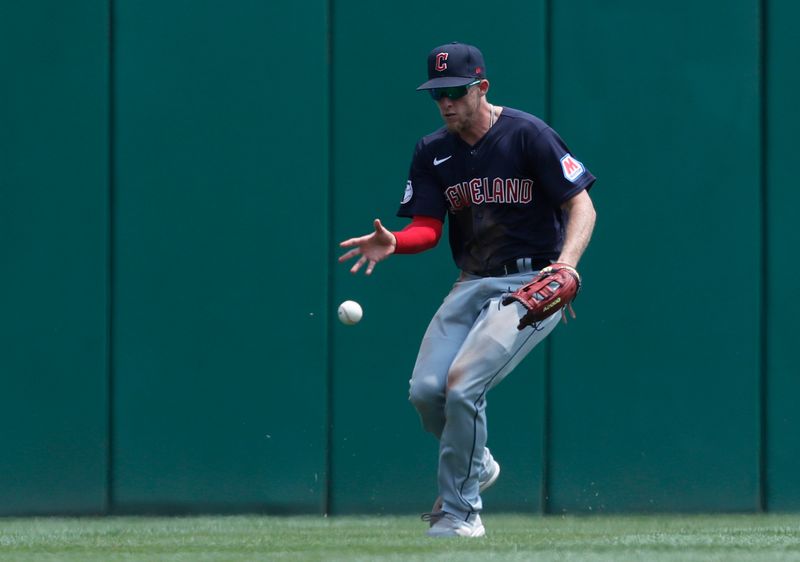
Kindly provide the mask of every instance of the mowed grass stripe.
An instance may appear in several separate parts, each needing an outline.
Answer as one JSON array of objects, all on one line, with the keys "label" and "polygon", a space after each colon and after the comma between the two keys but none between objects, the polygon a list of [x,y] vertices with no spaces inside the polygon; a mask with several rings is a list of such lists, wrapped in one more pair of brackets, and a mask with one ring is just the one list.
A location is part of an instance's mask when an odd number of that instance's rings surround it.
[{"label": "mowed grass stripe", "polygon": [[315,517],[226,516],[178,517],[36,518],[0,519],[0,560],[81,562],[102,561],[198,561],[296,560],[323,561],[457,560],[461,562],[492,560],[523,560],[600,562],[755,561],[800,561],[800,515],[714,515],[692,516],[663,515],[574,517],[488,514],[483,517],[488,536],[481,539],[430,539],[424,535],[426,525],[413,516]]}]

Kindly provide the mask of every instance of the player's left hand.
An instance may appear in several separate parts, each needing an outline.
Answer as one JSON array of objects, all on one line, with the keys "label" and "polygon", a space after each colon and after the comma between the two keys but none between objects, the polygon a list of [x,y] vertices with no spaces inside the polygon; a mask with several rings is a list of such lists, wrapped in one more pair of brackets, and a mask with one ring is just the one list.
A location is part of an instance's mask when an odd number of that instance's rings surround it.
[{"label": "player's left hand", "polygon": [[354,274],[358,272],[364,264],[368,264],[364,274],[371,275],[375,265],[386,258],[396,250],[396,237],[382,225],[379,219],[374,219],[374,232],[364,236],[349,239],[340,243],[341,248],[353,248],[338,258],[339,263],[360,255],[360,257],[349,271]]}]

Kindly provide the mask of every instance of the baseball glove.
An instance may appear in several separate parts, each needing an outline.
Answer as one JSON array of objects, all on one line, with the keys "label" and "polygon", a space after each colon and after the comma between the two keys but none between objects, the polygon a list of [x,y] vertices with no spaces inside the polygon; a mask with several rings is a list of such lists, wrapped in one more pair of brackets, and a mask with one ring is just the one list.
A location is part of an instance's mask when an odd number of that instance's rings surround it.
[{"label": "baseball glove", "polygon": [[542,269],[531,281],[503,299],[502,304],[508,305],[516,301],[520,303],[527,309],[527,313],[521,318],[517,328],[522,331],[526,326],[532,325],[549,317],[560,310],[565,320],[564,309],[568,307],[574,319],[575,316],[571,304],[581,287],[581,281],[578,272],[571,266],[561,263],[555,263]]}]

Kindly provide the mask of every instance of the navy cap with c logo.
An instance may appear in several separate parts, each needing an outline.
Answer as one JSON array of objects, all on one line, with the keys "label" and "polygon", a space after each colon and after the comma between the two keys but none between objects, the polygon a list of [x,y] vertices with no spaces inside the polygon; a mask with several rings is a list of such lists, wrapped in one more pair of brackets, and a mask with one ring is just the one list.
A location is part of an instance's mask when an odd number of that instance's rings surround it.
[{"label": "navy cap with c logo", "polygon": [[483,56],[477,47],[457,42],[454,42],[434,48],[428,56],[428,80],[416,89],[421,90],[467,85],[477,79],[484,79],[486,74]]}]

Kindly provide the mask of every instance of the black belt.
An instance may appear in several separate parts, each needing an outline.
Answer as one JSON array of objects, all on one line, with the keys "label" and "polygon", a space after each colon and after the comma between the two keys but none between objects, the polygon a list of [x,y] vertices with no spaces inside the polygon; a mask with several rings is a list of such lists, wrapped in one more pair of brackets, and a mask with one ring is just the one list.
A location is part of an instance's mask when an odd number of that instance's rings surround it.
[{"label": "black belt", "polygon": [[521,273],[530,273],[541,269],[552,264],[552,260],[541,258],[518,258],[504,263],[498,267],[472,273],[475,275],[483,277],[499,277],[512,274]]}]

